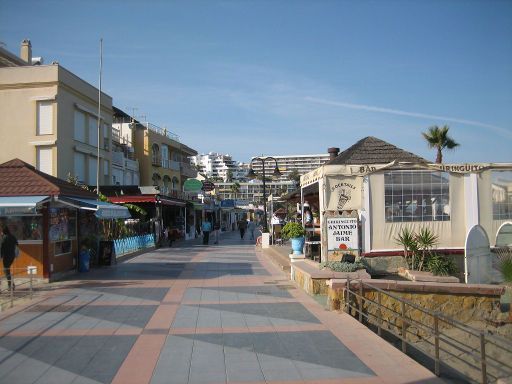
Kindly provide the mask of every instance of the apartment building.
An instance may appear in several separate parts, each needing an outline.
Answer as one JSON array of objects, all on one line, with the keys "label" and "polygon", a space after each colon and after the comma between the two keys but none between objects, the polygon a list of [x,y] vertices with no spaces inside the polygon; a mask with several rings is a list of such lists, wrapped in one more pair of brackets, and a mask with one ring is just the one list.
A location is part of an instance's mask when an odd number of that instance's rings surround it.
[{"label": "apartment building", "polygon": [[42,59],[33,60],[30,40],[23,40],[19,58],[4,49],[0,49],[0,130],[2,139],[0,143],[0,163],[18,158],[32,165],[41,171],[61,179],[66,179],[70,174],[85,184],[97,185],[97,168],[99,164],[99,185],[108,185],[112,183],[111,131],[112,117],[112,98],[108,95],[101,93],[100,122],[98,126],[98,89],[55,62],[49,65],[41,65]]},{"label": "apartment building", "polygon": [[191,163],[196,166],[199,172],[209,178],[221,178],[226,182],[230,178],[228,174],[231,174],[231,179],[238,180],[245,177],[248,172],[242,168],[241,164],[232,159],[232,157],[228,154],[221,154],[213,152],[209,152],[208,154],[202,154],[191,157]]},{"label": "apartment building", "polygon": [[[138,184],[142,186],[157,186],[161,194],[168,195],[175,195],[182,191],[183,184],[186,179],[196,177],[197,171],[195,167],[190,164],[189,157],[197,155],[197,151],[180,142],[179,136],[168,130],[147,122],[140,122],[119,109],[114,107],[113,137],[121,143],[113,153],[113,159],[121,156],[118,151],[124,156],[125,165],[130,163],[126,160],[136,161],[139,165],[140,175]],[[114,174],[124,178],[125,186],[130,181],[129,170],[120,168],[113,170]]]},{"label": "apartment building", "polygon": [[[329,154],[318,154],[314,155],[296,155],[270,156],[277,160],[277,165],[281,173],[279,180],[283,181],[288,180],[291,173],[297,171],[299,175],[302,175],[320,167],[329,160]],[[266,163],[265,172],[267,177],[271,177],[274,170],[275,164],[272,160]],[[262,173],[262,165],[261,161],[253,161],[252,167],[258,175]],[[265,155],[259,157],[263,158],[268,157]],[[251,160],[255,158],[252,156]]]}]

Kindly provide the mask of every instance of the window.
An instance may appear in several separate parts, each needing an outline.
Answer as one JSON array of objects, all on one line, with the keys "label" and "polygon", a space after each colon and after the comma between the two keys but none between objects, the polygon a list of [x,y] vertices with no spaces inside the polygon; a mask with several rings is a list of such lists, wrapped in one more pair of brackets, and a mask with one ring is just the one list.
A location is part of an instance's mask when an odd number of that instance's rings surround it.
[{"label": "window", "polygon": [[89,185],[96,185],[97,177],[97,158],[89,157],[88,162],[88,181]]},{"label": "window", "polygon": [[163,178],[163,184],[162,193],[163,191],[166,195],[169,192],[170,188],[171,180],[169,176],[165,175]]},{"label": "window", "polygon": [[108,160],[103,160],[103,168],[104,180],[105,184],[109,184],[109,179],[110,181],[109,174],[109,167],[110,165]]},{"label": "window", "polygon": [[512,171],[492,171],[492,183],[491,187],[492,191],[493,215],[493,220],[503,220],[512,219]]},{"label": "window", "polygon": [[103,148],[106,150],[110,150],[109,131],[110,133],[111,127],[107,124],[103,124]]},{"label": "window", "polygon": [[94,116],[89,116],[88,121],[88,143],[93,146],[97,146],[98,144],[98,131],[97,120]]},{"label": "window", "polygon": [[172,190],[177,190],[179,187],[179,181],[177,177],[173,177],[172,182]]},{"label": "window", "polygon": [[163,144],[161,147],[161,151],[162,165],[164,168],[168,168],[170,167],[169,160],[169,150],[168,146]]},{"label": "window", "polygon": [[37,150],[37,169],[41,171],[50,175],[52,175],[53,169],[53,161],[52,152],[53,152],[51,147],[38,147]]},{"label": "window", "polygon": [[74,115],[74,139],[81,142],[85,142],[85,114],[79,110],[75,110]]},{"label": "window", "polygon": [[79,181],[83,183],[85,182],[85,155],[81,153],[75,152],[74,155],[74,172],[75,176],[78,180]]},{"label": "window", "polygon": [[449,181],[447,173],[426,171],[392,171],[384,173],[385,193],[385,218],[386,222],[440,221],[446,221],[450,220],[449,190]]},{"label": "window", "polygon": [[53,133],[53,102],[49,101],[41,101],[37,103],[37,135],[48,135]]},{"label": "window", "polygon": [[152,161],[153,165],[161,165],[160,162],[161,157],[160,156],[160,149],[158,145],[157,144],[153,144],[152,147]]},{"label": "window", "polygon": [[42,215],[27,215],[25,216],[9,216],[0,218],[0,227],[8,227],[13,235],[20,241],[25,240],[43,240],[43,220]]},{"label": "window", "polygon": [[152,177],[153,185],[159,187],[162,179],[160,175],[156,173],[154,173]]}]

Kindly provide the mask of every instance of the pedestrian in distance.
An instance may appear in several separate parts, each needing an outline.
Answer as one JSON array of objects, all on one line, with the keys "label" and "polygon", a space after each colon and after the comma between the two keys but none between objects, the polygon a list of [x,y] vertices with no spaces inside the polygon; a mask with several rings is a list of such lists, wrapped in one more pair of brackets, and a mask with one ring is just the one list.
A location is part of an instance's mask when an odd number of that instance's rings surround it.
[{"label": "pedestrian in distance", "polygon": [[253,220],[251,217],[247,225],[247,229],[251,236],[251,240],[254,240],[255,238],[254,233],[256,229],[256,224]]},{"label": "pedestrian in distance", "polygon": [[2,258],[4,275],[5,275],[8,283],[9,290],[15,290],[15,285],[11,273],[11,266],[16,256],[16,251],[18,244],[18,242],[15,236],[11,234],[7,226],[5,226],[2,231],[3,235],[0,248],[0,257]]},{"label": "pedestrian in distance", "polygon": [[212,226],[210,221],[208,220],[210,219],[206,219],[202,224],[203,240],[203,245],[208,245],[209,241],[209,236],[212,229]]},{"label": "pedestrian in distance", "polygon": [[218,244],[219,243],[219,239],[220,225],[218,221],[216,221],[213,228],[214,228],[214,244]]},{"label": "pedestrian in distance", "polygon": [[244,218],[243,218],[238,222],[238,226],[240,233],[240,235],[241,239],[244,239],[245,232],[247,228],[247,220]]}]

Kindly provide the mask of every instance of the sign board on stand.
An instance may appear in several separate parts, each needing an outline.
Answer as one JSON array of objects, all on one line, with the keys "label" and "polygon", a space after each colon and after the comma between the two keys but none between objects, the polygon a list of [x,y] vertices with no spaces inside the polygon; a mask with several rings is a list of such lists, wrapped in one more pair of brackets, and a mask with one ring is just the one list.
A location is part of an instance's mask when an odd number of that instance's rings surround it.
[{"label": "sign board on stand", "polygon": [[327,233],[327,243],[329,252],[357,252],[359,248],[358,223],[358,218],[340,217],[326,217]]},{"label": "sign board on stand", "polygon": [[213,183],[209,181],[203,181],[202,183],[203,185],[202,190],[207,192],[212,191],[216,188],[215,187],[214,183]]}]

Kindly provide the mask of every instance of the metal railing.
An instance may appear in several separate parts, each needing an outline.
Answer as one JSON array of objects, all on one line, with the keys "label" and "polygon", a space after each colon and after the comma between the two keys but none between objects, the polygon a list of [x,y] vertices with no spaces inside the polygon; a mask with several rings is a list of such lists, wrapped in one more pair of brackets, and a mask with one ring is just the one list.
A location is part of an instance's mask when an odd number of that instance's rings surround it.
[{"label": "metal railing", "polygon": [[28,300],[32,300],[36,291],[46,284],[46,281],[32,274],[29,274],[27,268],[11,268],[11,277],[15,287],[15,289],[10,289],[7,285],[7,280],[5,276],[2,276],[0,283],[0,311],[1,311],[7,308],[12,308],[15,302],[28,299]]},{"label": "metal railing", "polygon": [[[501,378],[507,378],[512,376],[512,341],[468,326],[463,323],[441,313],[428,310],[405,299],[360,280],[351,280],[348,277],[345,292],[345,312],[358,318],[360,322],[375,327],[379,336],[385,331],[401,340],[401,350],[406,354],[409,345],[432,359],[434,364],[434,372],[438,377],[441,372],[441,365],[448,367],[471,380],[485,384],[494,382]],[[394,303],[388,306],[382,304],[384,298],[389,304],[389,298],[393,299]]]}]

